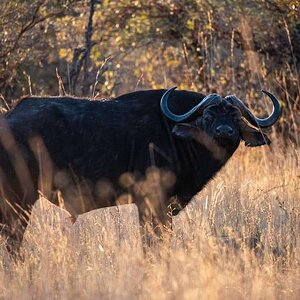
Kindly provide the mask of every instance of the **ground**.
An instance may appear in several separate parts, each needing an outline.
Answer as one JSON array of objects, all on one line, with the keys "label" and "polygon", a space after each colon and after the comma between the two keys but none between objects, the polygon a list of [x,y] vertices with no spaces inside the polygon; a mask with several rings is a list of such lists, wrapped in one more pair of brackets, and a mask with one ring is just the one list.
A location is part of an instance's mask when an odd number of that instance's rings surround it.
[{"label": "ground", "polygon": [[68,230],[52,229],[46,228],[31,237],[31,247],[24,247],[23,260],[12,260],[3,246],[1,250],[0,263],[1,299],[157,299],[300,299],[299,232],[300,196],[299,149],[284,146],[275,139],[271,147],[247,148],[242,145],[228,164],[204,190],[198,194],[183,212],[173,219],[173,233],[171,239],[165,241],[159,246],[150,247],[145,253],[141,250],[135,211],[130,209],[124,214],[109,210],[100,219],[94,216],[84,225],[85,233],[74,231],[76,243],[68,238]]}]

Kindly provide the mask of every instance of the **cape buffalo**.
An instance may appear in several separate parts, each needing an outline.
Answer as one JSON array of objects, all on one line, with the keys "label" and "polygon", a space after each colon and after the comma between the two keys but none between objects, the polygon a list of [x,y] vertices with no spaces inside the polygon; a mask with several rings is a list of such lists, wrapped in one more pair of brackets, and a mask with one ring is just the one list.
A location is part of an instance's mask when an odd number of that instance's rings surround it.
[{"label": "cape buffalo", "polygon": [[262,130],[271,126],[277,121],[280,115],[280,106],[278,100],[270,92],[263,91],[273,102],[273,112],[267,117],[262,119],[255,117],[243,102],[235,96],[222,97],[216,94],[205,95],[188,91],[177,91],[173,88],[168,90],[152,90],[129,93],[110,100],[80,99],[72,97],[27,97],[22,99],[8,112],[2,115],[0,130],[0,222],[10,228],[21,210],[29,210],[38,197],[38,191],[53,201],[65,200],[65,206],[75,215],[92,209],[135,201],[138,207],[142,221],[152,217],[159,223],[165,224],[170,211],[174,216],[188,204],[191,199],[225,164],[237,148],[241,139],[250,147],[269,144],[270,140]]}]

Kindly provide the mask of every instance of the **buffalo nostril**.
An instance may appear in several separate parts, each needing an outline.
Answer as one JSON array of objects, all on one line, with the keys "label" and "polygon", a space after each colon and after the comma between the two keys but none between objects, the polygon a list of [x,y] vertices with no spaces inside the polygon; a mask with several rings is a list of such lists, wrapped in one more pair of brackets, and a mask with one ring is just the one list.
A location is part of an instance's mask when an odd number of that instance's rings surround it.
[{"label": "buffalo nostril", "polygon": [[218,136],[223,135],[229,135],[229,136],[233,134],[233,130],[230,126],[226,125],[221,125],[217,127],[215,131]]}]

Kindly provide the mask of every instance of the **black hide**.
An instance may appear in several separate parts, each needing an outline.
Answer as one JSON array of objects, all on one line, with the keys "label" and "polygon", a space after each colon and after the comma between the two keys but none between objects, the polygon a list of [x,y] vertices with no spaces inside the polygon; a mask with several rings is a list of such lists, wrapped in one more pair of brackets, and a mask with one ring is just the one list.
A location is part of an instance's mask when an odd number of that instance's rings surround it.
[{"label": "black hide", "polygon": [[[12,204],[16,203],[26,210],[38,197],[36,190],[42,188],[38,182],[40,168],[49,177],[63,170],[69,174],[75,183],[85,182],[91,192],[92,204],[78,212],[116,204],[117,198],[124,193],[130,193],[140,209],[145,206],[141,197],[147,195],[141,183],[147,170],[151,180],[151,166],[163,170],[159,180],[165,185],[162,198],[163,204],[155,205],[159,209],[173,208],[173,214],[178,213],[190,200],[214,175],[226,162],[236,149],[239,142],[226,149],[222,158],[214,156],[211,149],[192,138],[181,138],[180,134],[176,134],[175,123],[165,118],[160,109],[160,100],[165,90],[150,90],[130,93],[107,101],[80,99],[68,97],[30,97],[20,100],[12,110],[2,116],[0,132],[2,144],[0,146],[0,161],[2,216],[2,222],[6,224],[7,208],[4,204],[4,198],[8,199]],[[184,91],[175,91],[170,97],[170,109],[175,113],[184,113],[200,102],[204,98],[202,94]],[[120,183],[120,176],[125,173],[131,173],[134,182],[140,184]],[[106,184],[101,186],[105,191],[100,196],[95,194],[95,187],[99,181]],[[51,187],[52,191],[65,186],[56,179]],[[51,163],[38,162],[37,157],[50,159]],[[33,146],[37,140],[40,146]]]}]

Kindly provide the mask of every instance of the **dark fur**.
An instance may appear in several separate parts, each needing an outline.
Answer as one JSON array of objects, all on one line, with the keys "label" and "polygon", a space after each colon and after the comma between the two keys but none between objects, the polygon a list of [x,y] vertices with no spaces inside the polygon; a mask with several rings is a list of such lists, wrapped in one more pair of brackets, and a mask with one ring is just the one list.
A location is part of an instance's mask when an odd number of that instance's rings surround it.
[{"label": "dark fur", "polygon": [[[174,214],[178,213],[190,200],[221,168],[236,150],[245,130],[240,130],[244,127],[252,134],[253,130],[244,124],[233,123],[237,135],[231,145],[215,145],[222,150],[221,156],[215,155],[210,145],[214,146],[213,133],[209,132],[208,128],[201,116],[187,124],[177,124],[165,118],[160,109],[160,99],[165,90],[150,90],[127,94],[108,101],[100,101],[67,97],[30,97],[20,100],[14,108],[3,116],[1,131],[3,145],[0,145],[0,166],[2,202],[1,222],[7,224],[14,214],[4,202],[4,198],[17,205],[27,210],[37,199],[38,180],[41,166],[47,169],[46,176],[61,170],[69,172],[73,182],[81,182],[83,178],[91,191],[92,204],[74,213],[78,213],[92,209],[116,204],[116,198],[126,192],[133,194],[133,198],[142,212],[146,205],[142,197],[147,197],[147,192],[143,191],[142,181],[146,172],[152,183],[150,166],[154,166],[163,172],[157,175],[164,188],[162,196],[164,203],[154,204],[158,218],[162,220],[161,212],[171,206]],[[175,91],[170,97],[170,109],[175,113],[184,113],[202,100],[204,95],[198,93],[183,91]],[[119,177],[126,172],[133,173],[135,184],[119,185]],[[106,183],[111,190],[99,196],[95,195],[94,188],[98,181]],[[43,158],[46,148],[52,164],[40,162],[40,168],[36,156]],[[17,173],[21,171],[15,168],[16,162],[21,164],[24,179],[23,188]],[[228,113],[219,112],[221,122],[228,124]],[[204,139],[207,131],[209,144],[202,144],[200,139]],[[26,184],[30,176],[33,188]],[[34,146],[37,137],[41,139],[38,146]],[[260,139],[258,145],[264,144]],[[175,177],[177,182],[171,183]],[[252,137],[249,142],[257,139]],[[59,183],[54,188],[60,188]],[[10,140],[12,136],[15,143]]]}]

